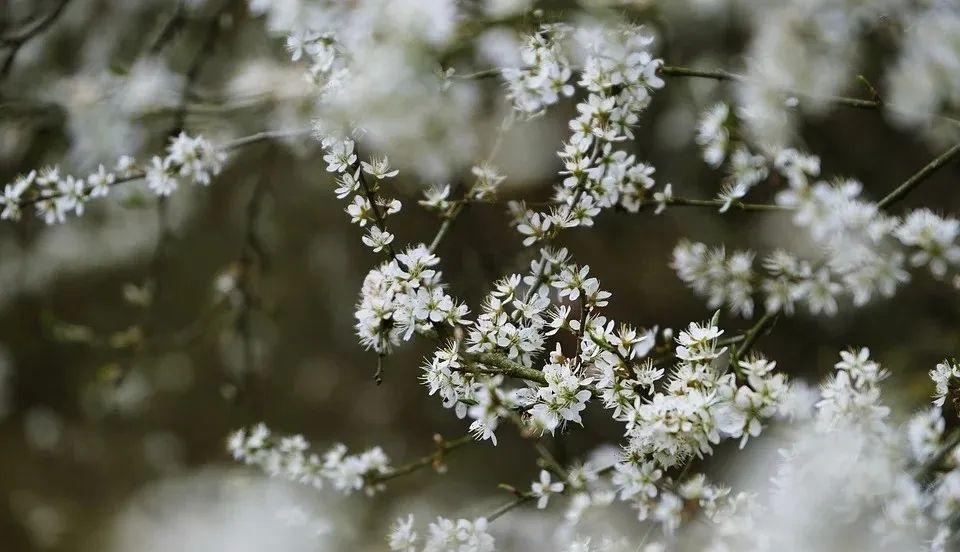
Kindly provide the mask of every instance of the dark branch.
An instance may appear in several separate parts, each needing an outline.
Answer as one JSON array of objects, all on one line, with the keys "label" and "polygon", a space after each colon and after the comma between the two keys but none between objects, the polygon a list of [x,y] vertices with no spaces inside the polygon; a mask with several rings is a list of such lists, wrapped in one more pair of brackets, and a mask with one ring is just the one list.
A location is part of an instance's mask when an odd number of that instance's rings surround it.
[{"label": "dark branch", "polygon": [[60,0],[58,4],[48,13],[44,16],[37,19],[31,24],[27,25],[23,30],[3,37],[0,41],[0,45],[9,48],[7,55],[0,70],[0,81],[6,78],[11,70],[17,54],[22,47],[32,39],[45,31],[60,17],[70,0]]},{"label": "dark branch", "polygon": [[926,165],[902,184],[878,202],[879,209],[887,209],[892,205],[902,199],[934,173],[955,159],[960,152],[960,143],[958,143]]}]

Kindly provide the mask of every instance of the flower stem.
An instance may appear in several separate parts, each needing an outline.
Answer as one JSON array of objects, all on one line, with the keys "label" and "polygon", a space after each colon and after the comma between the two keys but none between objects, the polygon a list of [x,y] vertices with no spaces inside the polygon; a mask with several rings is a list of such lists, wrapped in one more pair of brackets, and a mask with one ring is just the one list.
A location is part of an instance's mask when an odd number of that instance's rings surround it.
[{"label": "flower stem", "polygon": [[759,337],[769,332],[778,319],[779,313],[766,312],[752,327],[743,334],[744,338],[742,343],[732,351],[731,358],[731,363],[735,372],[740,376],[740,370],[737,361],[745,355],[752,349]]},{"label": "flower stem", "polygon": [[[375,222],[381,232],[387,232],[385,221],[378,204],[377,199],[373,191],[367,182],[363,171],[359,171],[359,181],[363,192],[370,204],[374,215]],[[396,254],[392,244],[387,244],[386,249],[391,259],[396,259]]]},{"label": "flower stem", "polygon": [[456,218],[465,205],[469,204],[469,202],[462,201],[454,205],[447,214],[443,222],[437,232],[429,247],[430,253],[435,253],[440,244],[445,237]]},{"label": "flower stem", "polygon": [[486,516],[487,521],[493,521],[502,516],[511,510],[533,499],[534,495],[532,493],[524,492],[518,494],[517,498],[508,503],[505,504],[495,510]]}]

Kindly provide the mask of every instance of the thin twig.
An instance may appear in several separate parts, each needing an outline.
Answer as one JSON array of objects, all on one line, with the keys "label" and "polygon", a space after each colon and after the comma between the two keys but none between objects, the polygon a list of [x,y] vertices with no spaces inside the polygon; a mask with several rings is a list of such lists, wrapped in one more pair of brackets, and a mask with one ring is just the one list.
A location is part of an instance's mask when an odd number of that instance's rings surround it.
[{"label": "thin twig", "polygon": [[[504,504],[493,511],[484,518],[491,522],[517,507],[537,497],[531,492],[522,492],[510,486],[505,485],[501,485],[501,487],[508,489],[517,497],[513,500]],[[595,472],[597,476],[602,476],[612,472],[615,468],[615,463]]]},{"label": "thin twig", "polygon": [[255,134],[239,138],[226,142],[221,146],[221,150],[227,152],[264,141],[275,140],[308,135],[313,131],[309,128],[299,128],[301,129],[279,130],[271,130],[259,132]]},{"label": "thin twig", "polygon": [[502,69],[495,68],[477,71],[473,73],[462,75],[458,75],[454,74],[453,77],[465,80],[479,80],[499,77],[502,73]]},{"label": "thin twig", "polygon": [[[486,352],[473,354],[469,353],[462,353],[461,358],[466,361],[466,365],[461,367],[458,371],[477,374],[494,375],[502,375],[543,385],[547,385],[547,380],[541,371],[533,368],[529,368],[511,360],[498,353]],[[581,388],[588,390],[596,397],[599,393],[598,388],[593,385],[586,385]]]},{"label": "thin twig", "polygon": [[[663,202],[668,207],[705,207],[718,208],[723,206],[727,202],[717,199],[669,198]],[[743,203],[738,201],[734,201],[729,206],[730,210],[755,211],[791,211],[795,209],[789,206],[774,204]],[[659,206],[662,203],[655,200],[644,200],[639,203],[640,209]]]},{"label": "thin twig", "polygon": [[438,435],[434,437],[437,447],[436,451],[406,464],[392,469],[388,473],[376,475],[373,479],[373,483],[380,483],[408,474],[418,471],[423,468],[430,466],[437,468],[441,465],[447,454],[456,449],[464,445],[475,442],[475,440],[472,435],[468,434],[453,440],[447,441]]},{"label": "thin twig", "polygon": [[240,295],[240,303],[235,323],[236,330],[243,342],[243,368],[240,375],[247,384],[255,367],[255,356],[251,322],[254,311],[263,301],[257,296],[253,282],[253,273],[256,268],[261,276],[268,264],[265,249],[260,239],[257,229],[264,198],[270,182],[270,173],[273,167],[274,147],[267,147],[261,175],[255,180],[251,195],[246,207],[244,242],[237,263],[237,272],[236,287]]},{"label": "thin twig", "polygon": [[[774,90],[778,90],[787,95],[827,102],[856,109],[880,111],[885,110],[896,113],[905,114],[918,114],[915,112],[884,102],[875,89],[864,78],[873,98],[867,99],[835,95],[821,95],[808,93],[797,89],[771,86],[754,80],[744,75],[723,70],[714,70],[698,69],[679,66],[661,65],[657,71],[658,75],[667,77],[700,78],[722,81],[759,84]],[[482,79],[494,77],[500,73],[500,69],[488,69],[465,75],[454,77],[464,79]],[[960,125],[960,120],[954,117],[937,113],[921,113],[954,125]]]},{"label": "thin twig", "polygon": [[[884,102],[879,98],[871,99],[865,99],[842,96],[828,95],[818,95],[803,92],[799,90],[772,86],[767,87],[771,89],[779,90],[785,94],[811,99],[817,101],[824,101],[839,105],[857,109],[874,110],[886,110],[899,113],[912,113],[912,112]],[[721,81],[748,82],[763,85],[743,75],[723,70],[706,70],[664,65],[658,68],[658,74],[663,76],[703,78]],[[960,125],[960,120],[947,116],[930,112],[930,116],[955,125]]]},{"label": "thin twig", "polygon": [[[540,288],[545,282],[546,276],[546,269],[548,262],[547,258],[541,255],[541,265],[534,282],[526,291],[523,300],[525,302],[530,299],[534,292]],[[562,218],[565,220],[570,216],[585,191],[588,179],[584,177],[579,177],[572,200],[567,206],[567,208]],[[591,166],[595,163],[599,150],[599,139],[594,143],[587,166]]]},{"label": "thin twig", "polygon": [[[163,279],[162,275],[166,263],[169,244],[175,237],[174,233],[167,220],[167,197],[161,195],[157,200],[157,210],[159,234],[147,277],[151,289],[153,300],[152,306],[146,312],[143,327],[145,339],[153,334],[159,322],[158,305],[162,303],[161,296]],[[212,16],[207,26],[204,42],[191,61],[187,69],[178,107],[174,114],[172,127],[168,133],[168,138],[174,137],[184,130],[187,104],[192,86],[196,83],[208,58],[212,56],[219,36],[220,18],[235,0],[225,0],[219,10]]]},{"label": "thin twig", "polygon": [[385,356],[382,352],[377,355],[377,363],[374,378],[376,385],[381,385],[383,381],[384,365],[384,360]]},{"label": "thin twig", "polygon": [[534,495],[528,492],[518,493],[517,497],[512,501],[501,506],[486,516],[487,521],[493,521],[502,516],[511,510],[533,499]]},{"label": "thin twig", "polygon": [[46,15],[36,20],[33,24],[28,26],[19,32],[0,38],[0,45],[9,48],[7,55],[0,70],[0,81],[6,78],[11,70],[17,54],[22,47],[29,41],[46,30],[60,17],[70,0],[62,0]]},{"label": "thin twig", "polygon": [[887,209],[893,204],[902,199],[920,184],[938,170],[954,160],[960,152],[960,142],[933,160],[882,199],[877,204],[880,209]]},{"label": "thin twig", "polygon": [[[476,181],[464,195],[460,201],[455,202],[445,215],[444,220],[430,244],[429,249],[430,253],[435,253],[442,241],[449,231],[454,221],[463,209],[471,203],[485,202],[492,203],[491,201],[481,201],[474,198],[474,191],[478,183]],[[502,143],[503,137],[513,118],[512,113],[504,118],[498,127],[495,139],[486,159],[486,163],[491,163],[493,159],[496,155]],[[495,71],[499,74],[499,69]]]},{"label": "thin twig", "polygon": [[[753,82],[749,78],[743,75],[722,70],[706,70],[664,65],[658,69],[658,74],[662,76],[691,77],[711,79],[720,81]],[[868,109],[875,110],[883,107],[883,103],[875,100],[868,100],[856,98],[837,96],[815,96],[791,89],[782,89],[783,93],[822,100],[828,100],[837,104],[860,109]]]},{"label": "thin twig", "polygon": [[148,50],[151,54],[157,54],[170,42],[183,27],[186,22],[186,13],[184,0],[179,0],[174,8],[173,12],[164,24],[153,43],[150,46]]},{"label": "thin twig", "polygon": [[[359,182],[364,194],[369,202],[374,215],[375,223],[379,228],[381,232],[387,232],[387,229],[384,217],[380,210],[380,206],[378,202],[378,196],[374,194],[372,189],[367,182],[363,172],[359,172]],[[386,245],[386,249],[391,259],[396,259],[396,253],[391,243]]]},{"label": "thin twig", "polygon": [[[270,140],[280,139],[309,134],[311,129],[298,129],[296,130],[284,130],[264,131],[227,142],[218,148],[223,152],[229,152]],[[123,184],[143,179],[146,175],[144,169],[136,169],[123,176],[118,178],[111,184],[111,188]],[[20,201],[18,206],[22,208],[44,201],[52,200],[65,195],[61,192],[55,192],[48,195],[31,197]],[[88,195],[94,187],[89,186],[83,190],[83,195]]]},{"label": "thin twig", "polygon": [[779,313],[765,312],[763,316],[749,329],[744,334],[744,339],[740,345],[733,347],[730,364],[738,377],[742,377],[738,361],[751,350],[761,336],[769,332],[779,317]]},{"label": "thin twig", "polygon": [[469,204],[469,202],[461,201],[452,206],[446,215],[434,238],[429,245],[429,250],[431,253],[435,253],[440,244],[451,228],[454,221],[464,207]]},{"label": "thin twig", "polygon": [[[540,462],[544,468],[552,472],[559,477],[565,480],[569,477],[569,473],[555,456],[548,450],[546,446],[539,442],[535,442],[534,446],[540,457]],[[555,439],[563,436],[559,434],[553,438]]]},{"label": "thin twig", "polygon": [[185,76],[180,101],[174,113],[174,127],[171,134],[175,135],[182,131],[184,126],[192,90],[200,76],[206,62],[213,56],[222,28],[222,18],[232,6],[235,0],[225,0],[218,10],[210,16],[205,29],[204,40],[188,66]]}]

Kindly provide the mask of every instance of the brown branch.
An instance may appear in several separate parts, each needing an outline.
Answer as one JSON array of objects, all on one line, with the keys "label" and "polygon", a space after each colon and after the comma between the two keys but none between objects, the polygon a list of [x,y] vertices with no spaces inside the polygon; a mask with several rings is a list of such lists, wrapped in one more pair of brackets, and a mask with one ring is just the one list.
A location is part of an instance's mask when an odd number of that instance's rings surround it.
[{"label": "brown branch", "polygon": [[[662,202],[668,207],[706,207],[717,208],[721,207],[726,203],[722,200],[716,199],[671,198],[670,198]],[[755,211],[790,211],[795,210],[791,207],[777,204],[744,203],[735,201],[730,204],[730,210]],[[655,200],[645,200],[640,202],[640,209],[655,207],[662,203]]]},{"label": "brown branch", "polygon": [[948,164],[955,159],[960,152],[960,143],[958,143],[926,165],[878,202],[877,206],[881,209],[887,209],[895,203],[901,200],[935,172]]},{"label": "brown branch", "polygon": [[380,483],[408,474],[412,473],[429,466],[439,469],[443,464],[445,457],[452,451],[464,445],[475,442],[473,436],[469,434],[447,442],[438,434],[433,437],[437,447],[436,451],[401,466],[392,469],[386,473],[377,475],[372,478],[372,483]]},{"label": "brown branch", "polygon": [[243,364],[242,377],[247,385],[256,363],[253,345],[252,327],[251,320],[254,312],[263,301],[257,295],[253,280],[254,271],[257,270],[258,276],[267,269],[269,261],[258,232],[258,226],[264,198],[267,194],[274,155],[274,148],[268,147],[264,161],[264,168],[260,176],[256,180],[246,207],[246,224],[243,247],[237,262],[237,288],[241,300],[235,323],[236,330],[243,341]]},{"label": "brown branch", "polygon": [[[795,89],[772,86],[766,87],[790,95],[818,101],[824,101],[843,106],[859,109],[880,111],[885,109],[892,112],[903,113],[912,113],[909,111],[884,102],[879,98],[867,99],[830,95],[819,95],[807,93]],[[720,81],[728,81],[763,85],[743,75],[722,70],[705,70],[676,66],[665,65],[658,68],[659,76],[689,78],[702,78]],[[928,113],[932,117],[956,125],[960,125],[960,120],[952,117],[935,113]]]},{"label": "brown branch", "polygon": [[454,204],[445,215],[442,223],[430,244],[428,249],[431,253],[435,253],[443,239],[444,239],[456,218],[462,209],[470,203],[469,201],[461,201]]},{"label": "brown branch", "polygon": [[[705,70],[676,66],[663,65],[658,70],[658,74],[663,76],[705,78],[721,81],[752,82],[748,77],[738,74],[722,70]],[[781,89],[785,93],[820,100],[827,100],[836,104],[859,109],[877,110],[883,108],[883,103],[878,100],[868,100],[856,98],[839,96],[818,96],[804,93],[800,91],[791,89]]]},{"label": "brown branch", "polygon": [[42,33],[52,25],[62,14],[70,0],[60,0],[58,4],[49,12],[19,32],[8,35],[0,38],[0,45],[9,48],[7,55],[0,70],[0,81],[4,80],[8,75],[11,70],[16,56],[21,48],[32,39]]},{"label": "brown branch", "polygon": [[174,113],[174,121],[173,128],[170,134],[174,136],[178,134],[183,130],[192,90],[200,76],[206,62],[213,56],[222,28],[222,18],[232,6],[236,0],[225,0],[218,10],[210,17],[205,28],[204,40],[192,59],[185,73],[183,87],[177,108]]},{"label": "brown branch", "polygon": [[501,506],[486,516],[487,521],[493,521],[507,513],[511,510],[533,499],[534,495],[529,492],[516,492],[517,496],[514,500]]}]

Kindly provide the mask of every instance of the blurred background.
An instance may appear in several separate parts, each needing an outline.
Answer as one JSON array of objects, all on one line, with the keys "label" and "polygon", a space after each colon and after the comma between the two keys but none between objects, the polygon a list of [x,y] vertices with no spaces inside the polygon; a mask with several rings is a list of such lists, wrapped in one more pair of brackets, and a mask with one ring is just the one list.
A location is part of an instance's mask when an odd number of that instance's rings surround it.
[{"label": "blurred background", "polygon": [[[502,429],[497,450],[484,443],[453,452],[446,475],[423,471],[394,482],[374,500],[265,482],[234,464],[224,448],[228,432],[261,421],[280,433],[301,433],[321,451],[340,441],[357,450],[380,444],[397,465],[431,452],[434,433],[455,439],[468,429],[419,384],[420,365],[431,344],[415,340],[388,359],[383,385],[373,383],[376,356],[361,349],[353,334],[353,310],[364,275],[382,259],[366,248],[335,195],[317,144],[303,136],[238,149],[209,188],[183,187],[161,208],[141,184],[129,184],[79,218],[51,228],[32,217],[0,223],[0,550],[52,550],[381,549],[388,523],[403,513],[473,517],[510,498],[497,483],[526,487],[536,474],[534,450],[511,428]],[[83,174],[126,153],[145,157],[161,150],[180,105],[185,76],[199,51],[210,51],[186,101],[184,128],[218,142],[268,129],[303,129],[317,115],[316,100],[260,2],[72,0],[45,31],[23,44],[0,84],[0,183],[42,165],[59,164],[64,172]],[[661,215],[603,212],[592,231],[566,231],[559,241],[613,293],[607,315],[645,327],[680,327],[712,315],[667,266],[679,238],[767,252],[796,241],[794,228],[784,214],[669,209]],[[916,270],[895,300],[876,300],[860,310],[846,304],[836,318],[784,317],[758,347],[790,375],[814,383],[831,369],[839,350],[865,345],[893,376],[888,384],[907,411],[923,403],[931,391],[925,373],[960,347],[960,313],[954,286]],[[904,127],[882,112],[838,108],[805,115],[790,142],[822,157],[823,174],[857,177],[869,198],[880,198],[942,151],[949,136],[933,128]],[[745,67],[759,24],[739,2],[539,3],[550,14],[591,14],[646,22],[658,36],[657,54],[670,64],[736,70]],[[692,138],[700,111],[738,93],[727,83],[673,79],[656,96],[629,148],[655,167],[658,184],[672,182],[677,195],[709,198],[718,193],[722,176],[704,163]],[[491,151],[499,123],[511,112],[497,79],[466,83],[471,97],[461,132],[470,154],[430,180],[418,175],[416,155],[390,151],[401,172],[389,193],[403,201],[405,209],[389,221],[398,245],[432,240],[440,221],[415,204],[426,184],[450,182],[457,191],[470,181],[469,167]],[[461,214],[438,252],[449,289],[476,310],[493,279],[526,268],[535,252],[523,248],[503,206],[473,205]],[[501,198],[547,199],[560,166],[556,157],[575,103],[563,100],[544,117],[512,124],[492,162],[507,175]],[[853,75],[862,74],[884,92],[886,70],[897,61],[896,34],[906,32],[893,14],[877,9],[871,29],[857,35],[857,55],[837,60]],[[497,50],[537,21],[528,15],[462,40],[465,51],[449,60],[462,74],[490,66]],[[940,171],[898,208],[926,206],[951,214],[960,208],[957,164]],[[557,448],[572,460],[620,439],[620,430],[588,410],[585,430],[573,430]],[[0,0],[0,35],[6,37],[60,6],[61,0]],[[508,536],[510,524],[539,523],[535,514],[518,510],[498,527],[507,549],[525,549],[521,535]],[[733,334],[752,322],[723,315],[720,325]],[[863,86],[853,81],[840,92],[869,98]],[[758,201],[770,200],[776,190],[766,184],[754,192]],[[772,19],[782,2],[756,9]]]}]

